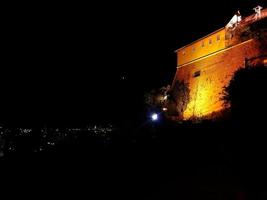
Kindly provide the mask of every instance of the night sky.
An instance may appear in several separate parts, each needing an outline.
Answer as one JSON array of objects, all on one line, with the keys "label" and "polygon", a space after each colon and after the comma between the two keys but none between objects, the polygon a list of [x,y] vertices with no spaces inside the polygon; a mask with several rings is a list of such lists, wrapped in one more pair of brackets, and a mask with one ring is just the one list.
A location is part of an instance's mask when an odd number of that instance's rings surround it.
[{"label": "night sky", "polygon": [[244,16],[253,13],[253,8],[259,4],[266,8],[266,2],[253,0],[217,1],[212,2],[203,0],[197,2],[189,1],[170,3],[162,2],[158,3],[154,2],[148,3],[132,1],[122,2],[100,2],[92,4],[78,4],[10,5],[6,7],[3,17],[2,35],[1,73],[0,88],[1,86],[0,115],[1,123],[41,124],[48,123],[54,124],[87,123],[94,121],[134,118],[140,114],[143,108],[143,97],[144,93],[154,88],[166,85],[171,83],[176,70],[176,59],[175,50],[227,24],[238,8]]}]

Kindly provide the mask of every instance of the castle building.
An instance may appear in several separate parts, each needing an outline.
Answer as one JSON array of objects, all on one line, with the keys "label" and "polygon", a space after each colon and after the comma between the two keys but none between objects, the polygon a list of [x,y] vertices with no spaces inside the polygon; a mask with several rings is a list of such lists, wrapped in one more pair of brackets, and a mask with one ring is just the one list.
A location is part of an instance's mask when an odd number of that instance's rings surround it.
[{"label": "castle building", "polygon": [[182,81],[188,85],[189,89],[189,102],[183,112],[183,118],[186,119],[193,117],[201,117],[206,116],[214,112],[220,111],[224,109],[225,105],[222,99],[224,87],[228,85],[234,74],[238,69],[247,66],[256,66],[260,64],[267,66],[267,9],[257,6],[254,14],[243,18],[238,11],[226,26],[207,35],[191,43],[176,50],[177,58],[177,70],[172,85],[172,89],[177,81]]}]

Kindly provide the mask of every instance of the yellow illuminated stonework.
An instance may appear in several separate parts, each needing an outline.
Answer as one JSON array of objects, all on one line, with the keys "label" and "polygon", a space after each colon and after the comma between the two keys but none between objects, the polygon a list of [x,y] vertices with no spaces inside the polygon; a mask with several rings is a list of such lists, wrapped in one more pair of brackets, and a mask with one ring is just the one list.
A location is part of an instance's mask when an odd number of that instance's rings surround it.
[{"label": "yellow illuminated stonework", "polygon": [[225,48],[225,29],[221,29],[203,38],[192,43],[177,50],[178,64],[179,66],[190,62],[220,50]]},{"label": "yellow illuminated stonework", "polygon": [[[177,69],[173,84],[178,80],[183,81],[188,84],[190,92],[190,100],[183,114],[183,118],[186,119],[193,117],[202,117],[225,108],[225,105],[222,99],[224,88],[228,85],[236,70],[246,65],[247,61],[252,61],[249,63],[255,63],[255,58],[259,58],[263,61],[264,65],[267,65],[267,52],[259,46],[267,46],[267,39],[265,33],[265,39],[261,40],[251,37],[244,39],[240,37],[239,30],[231,33],[229,38],[229,32],[226,28],[222,28],[190,44],[178,49],[176,52],[177,56]],[[250,16],[243,20],[240,26],[245,27],[253,23],[254,18]],[[261,12],[267,13],[267,9],[265,9]],[[267,20],[266,14],[265,16],[262,20]]]}]

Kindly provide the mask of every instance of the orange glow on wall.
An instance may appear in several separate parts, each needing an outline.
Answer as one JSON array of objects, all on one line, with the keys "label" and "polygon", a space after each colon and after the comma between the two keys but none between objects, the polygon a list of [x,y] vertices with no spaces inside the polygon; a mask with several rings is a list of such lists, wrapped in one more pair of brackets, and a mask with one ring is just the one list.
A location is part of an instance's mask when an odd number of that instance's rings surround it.
[{"label": "orange glow on wall", "polygon": [[251,60],[254,65],[254,58],[260,58],[261,62],[267,65],[267,52],[259,46],[267,46],[267,38],[260,40],[257,38],[250,38],[246,40],[240,40],[237,38],[233,38],[234,43],[231,44],[231,42],[226,36],[226,31],[224,27],[215,32],[177,50],[177,69],[173,84],[176,80],[183,81],[189,85],[190,93],[190,100],[182,116],[186,119],[193,117],[201,117],[212,113],[224,109],[225,105],[222,99],[224,88],[228,85],[236,70],[245,66],[247,60]]},{"label": "orange glow on wall", "polygon": [[197,59],[215,52],[225,48],[225,29],[220,29],[209,35],[204,37],[203,38],[196,41],[177,50],[178,64],[178,65],[182,65]]}]

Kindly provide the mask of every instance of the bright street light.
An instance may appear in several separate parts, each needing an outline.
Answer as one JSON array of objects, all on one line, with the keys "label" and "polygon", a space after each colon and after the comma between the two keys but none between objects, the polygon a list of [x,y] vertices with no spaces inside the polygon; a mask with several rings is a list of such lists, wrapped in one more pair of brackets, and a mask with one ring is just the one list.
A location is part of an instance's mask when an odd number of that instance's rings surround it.
[{"label": "bright street light", "polygon": [[154,113],[151,115],[151,119],[154,121],[156,121],[158,118],[158,114]]}]

